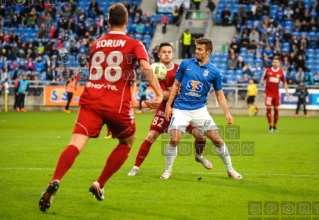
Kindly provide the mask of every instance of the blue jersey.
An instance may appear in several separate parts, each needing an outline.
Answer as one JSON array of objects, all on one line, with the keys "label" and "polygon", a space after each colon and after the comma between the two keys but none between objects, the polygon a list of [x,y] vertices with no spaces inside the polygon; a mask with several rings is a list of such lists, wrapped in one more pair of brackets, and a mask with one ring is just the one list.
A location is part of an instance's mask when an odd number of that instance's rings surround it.
[{"label": "blue jersey", "polygon": [[200,66],[196,59],[187,59],[182,61],[176,74],[175,77],[181,84],[181,88],[180,93],[176,98],[174,104],[174,108],[182,110],[194,110],[199,109],[206,106],[207,101],[209,93],[212,87],[216,91],[222,90],[222,76],[219,69],[216,66],[209,62],[204,65]]}]

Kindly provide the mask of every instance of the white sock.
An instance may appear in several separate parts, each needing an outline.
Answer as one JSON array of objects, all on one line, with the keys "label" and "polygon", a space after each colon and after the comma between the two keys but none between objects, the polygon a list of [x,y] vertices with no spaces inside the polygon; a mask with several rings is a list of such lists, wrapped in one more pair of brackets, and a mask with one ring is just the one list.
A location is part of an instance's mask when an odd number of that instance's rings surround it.
[{"label": "white sock", "polygon": [[222,160],[226,167],[227,171],[232,171],[233,169],[230,156],[228,149],[225,143],[224,144],[222,147],[216,147],[216,149],[217,153]]},{"label": "white sock", "polygon": [[169,170],[168,171],[172,172],[172,167],[177,154],[177,145],[176,147],[172,147],[168,142],[166,149],[166,166],[165,170]]}]

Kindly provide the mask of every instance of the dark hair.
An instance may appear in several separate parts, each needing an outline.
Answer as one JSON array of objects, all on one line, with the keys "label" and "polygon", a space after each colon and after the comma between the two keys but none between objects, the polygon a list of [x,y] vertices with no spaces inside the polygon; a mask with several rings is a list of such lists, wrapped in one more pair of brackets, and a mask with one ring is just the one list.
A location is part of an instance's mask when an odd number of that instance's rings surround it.
[{"label": "dark hair", "polygon": [[273,60],[278,60],[280,62],[281,61],[279,56],[274,56]]},{"label": "dark hair", "polygon": [[111,27],[114,26],[123,26],[128,18],[128,13],[126,8],[123,4],[119,3],[115,3],[109,7],[108,14],[108,20]]},{"label": "dark hair", "polygon": [[206,48],[206,50],[210,50],[212,53],[213,49],[213,45],[212,42],[209,38],[203,37],[201,37],[195,40],[195,44],[204,44]]},{"label": "dark hair", "polygon": [[160,51],[162,47],[167,46],[171,47],[173,51],[173,46],[168,42],[162,42],[159,46],[159,51]]}]

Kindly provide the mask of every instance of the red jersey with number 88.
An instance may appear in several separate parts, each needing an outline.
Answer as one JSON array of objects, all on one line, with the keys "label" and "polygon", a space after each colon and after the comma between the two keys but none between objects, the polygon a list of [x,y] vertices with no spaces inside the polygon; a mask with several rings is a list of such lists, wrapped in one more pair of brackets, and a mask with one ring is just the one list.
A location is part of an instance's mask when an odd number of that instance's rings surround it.
[{"label": "red jersey with number 88", "polygon": [[131,87],[132,80],[135,76],[134,69],[136,62],[141,59],[148,61],[148,55],[143,44],[137,40],[125,35],[123,32],[112,31],[97,40],[92,44],[89,62],[89,77],[79,101],[79,106],[87,106],[91,108],[106,110],[112,112],[126,112],[130,110],[132,106],[131,99]]},{"label": "red jersey with number 88", "polygon": [[284,72],[280,68],[277,70],[272,69],[274,68],[267,68],[264,73],[263,78],[266,82],[265,93],[267,97],[279,97],[279,86],[281,80],[284,84],[286,81],[284,76]]}]

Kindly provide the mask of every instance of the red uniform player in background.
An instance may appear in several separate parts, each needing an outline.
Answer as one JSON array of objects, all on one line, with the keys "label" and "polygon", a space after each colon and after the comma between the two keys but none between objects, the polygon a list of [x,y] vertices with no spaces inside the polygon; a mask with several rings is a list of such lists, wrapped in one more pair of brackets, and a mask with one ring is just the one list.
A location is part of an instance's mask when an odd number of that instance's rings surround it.
[{"label": "red uniform player in background", "polygon": [[140,66],[144,73],[148,82],[153,89],[156,95],[155,99],[148,102],[151,107],[157,107],[163,101],[163,95],[159,83],[148,62],[148,55],[142,43],[130,37],[125,34],[128,21],[128,12],[123,4],[117,3],[109,7],[108,16],[108,21],[111,31],[94,42],[91,48],[89,63],[89,79],[80,98],[79,105],[80,106],[78,115],[71,139],[68,145],[61,154],[53,176],[48,186],[42,195],[39,204],[40,211],[47,211],[51,204],[52,199],[59,187],[60,181],[71,167],[79,153],[83,150],[89,138],[97,138],[104,124],[108,126],[112,134],[119,140],[118,144],[109,156],[103,169],[99,177],[88,190],[100,201],[104,199],[104,185],[114,173],[116,173],[127,159],[135,138],[135,123],[134,114],[132,110],[131,91],[131,82],[135,76],[134,69],[136,62],[139,62]]},{"label": "red uniform player in background", "polygon": [[[288,89],[283,70],[281,69],[280,68],[280,62],[279,58],[274,58],[272,62],[272,67],[266,69],[263,76],[261,80],[261,85],[264,85],[266,80],[265,95],[265,104],[267,108],[267,112],[266,116],[267,116],[269,127],[269,131],[272,132],[276,132],[278,131],[276,126],[279,118],[279,110],[278,108],[280,104],[280,100],[279,87],[280,82],[283,82],[283,85],[286,92],[286,96],[289,97]],[[272,123],[271,110],[273,106],[274,108],[274,119]]]}]

